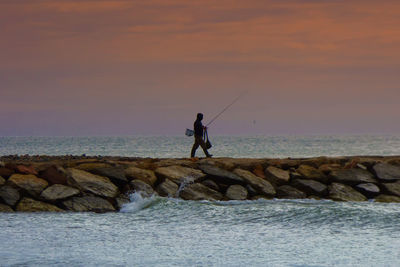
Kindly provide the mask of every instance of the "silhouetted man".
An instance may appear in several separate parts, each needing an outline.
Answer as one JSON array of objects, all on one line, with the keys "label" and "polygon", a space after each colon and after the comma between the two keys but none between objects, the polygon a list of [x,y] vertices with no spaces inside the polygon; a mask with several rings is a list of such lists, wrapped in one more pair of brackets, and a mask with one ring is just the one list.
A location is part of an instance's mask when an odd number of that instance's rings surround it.
[{"label": "silhouetted man", "polygon": [[194,135],[195,141],[192,148],[191,153],[191,157],[195,157],[195,154],[198,147],[201,146],[207,158],[213,156],[208,153],[204,139],[203,140],[204,129],[206,129],[207,128],[202,125],[203,114],[198,112],[196,121],[194,123]]}]

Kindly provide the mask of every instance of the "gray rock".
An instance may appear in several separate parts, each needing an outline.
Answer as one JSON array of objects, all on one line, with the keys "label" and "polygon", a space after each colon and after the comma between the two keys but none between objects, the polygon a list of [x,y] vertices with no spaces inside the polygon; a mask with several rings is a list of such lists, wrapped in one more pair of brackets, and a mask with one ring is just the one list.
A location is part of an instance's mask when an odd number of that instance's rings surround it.
[{"label": "gray rock", "polygon": [[135,192],[140,192],[142,195],[143,196],[147,197],[152,195],[155,193],[152,187],[148,184],[141,180],[140,180],[136,179],[138,180],[133,180],[130,182],[130,186],[133,188]]},{"label": "gray rock", "polygon": [[400,197],[395,196],[391,195],[382,194],[375,197],[374,201],[375,200],[376,202],[391,203],[400,203]]},{"label": "gray rock", "polygon": [[212,180],[208,179],[201,182],[201,183],[206,186],[216,191],[220,191],[220,189],[218,185]]},{"label": "gray rock", "polygon": [[46,203],[29,198],[23,198],[18,204],[16,208],[16,211],[25,212],[63,212],[63,210],[59,208],[58,207],[48,203]]},{"label": "gray rock", "polygon": [[63,185],[59,184],[55,184],[47,188],[41,193],[41,197],[46,200],[51,201],[56,201],[65,199],[74,196],[78,195],[80,192],[78,189]]},{"label": "gray rock", "polygon": [[366,201],[367,199],[364,195],[354,189],[350,186],[338,183],[332,183],[329,187],[329,198],[336,201]]},{"label": "gray rock", "polygon": [[32,175],[15,174],[10,177],[8,181],[9,183],[26,192],[32,196],[39,196],[40,194],[48,185],[47,181],[44,180]]},{"label": "gray rock", "polygon": [[374,184],[370,183],[362,183],[364,184],[359,184],[354,187],[364,195],[369,198],[372,198],[380,193],[380,191],[379,187]]},{"label": "gray rock", "polygon": [[400,197],[400,182],[395,182],[397,183],[382,183],[382,188],[383,186],[384,191],[390,195],[394,195]]},{"label": "gray rock", "polygon": [[179,188],[177,184],[173,182],[168,179],[167,179],[157,187],[157,191],[160,196],[167,197],[175,197],[177,192]]},{"label": "gray rock", "polygon": [[362,169],[344,169],[340,170],[335,170],[331,172],[330,176],[333,181],[341,183],[357,184],[364,183],[377,183],[376,179],[374,179],[373,175],[367,171]]},{"label": "gray rock", "polygon": [[250,185],[260,194],[272,197],[276,194],[276,192],[273,186],[267,181],[255,175],[249,171],[240,169],[236,169],[235,168],[234,173],[235,174],[245,181],[246,183]]},{"label": "gray rock", "polygon": [[111,203],[104,199],[100,197],[92,196],[86,196],[82,197],[74,197],[63,202],[63,204],[67,209],[71,211],[82,212],[89,212],[87,211],[96,212],[104,212],[115,211],[115,209],[111,204]]},{"label": "gray rock", "polygon": [[177,184],[180,184],[188,179],[195,181],[204,177],[205,177],[205,175],[202,171],[177,165],[173,165],[175,166],[163,167],[157,168],[155,171],[156,174],[163,178],[169,179]]},{"label": "gray rock", "polygon": [[91,173],[108,178],[114,183],[121,186],[126,184],[128,181],[125,175],[125,171],[123,167],[107,167],[103,168],[97,168],[90,170]]},{"label": "gray rock", "polygon": [[269,180],[273,183],[279,185],[283,184],[288,183],[290,179],[290,175],[289,171],[287,171],[271,166],[270,166],[264,170],[267,177],[268,181]]},{"label": "gray rock", "polygon": [[193,183],[195,184],[190,184],[184,187],[182,191],[180,192],[180,196],[182,199],[189,200],[220,200],[224,197],[223,196],[222,194],[202,184],[198,183]]},{"label": "gray rock", "polygon": [[243,200],[247,199],[248,193],[248,191],[243,186],[239,185],[231,185],[227,190],[225,195],[228,199],[233,200]]},{"label": "gray rock", "polygon": [[325,183],[327,182],[328,178],[323,172],[311,166],[307,165],[300,165],[298,169],[295,171],[298,173],[305,179],[309,179],[319,181]]},{"label": "gray rock", "polygon": [[112,198],[117,196],[119,192],[117,187],[106,177],[95,175],[83,170],[74,169],[72,168],[67,169],[68,177],[68,184],[81,190],[85,192],[89,192],[99,196],[108,197]]},{"label": "gray rock", "polygon": [[0,212],[14,212],[14,210],[10,207],[7,205],[0,203]]},{"label": "gray rock", "polygon": [[154,172],[153,171],[140,168],[134,166],[126,169],[125,172],[126,176],[130,179],[136,179],[141,180],[149,185],[153,187],[157,180],[157,178]]},{"label": "gray rock", "polygon": [[391,181],[400,180],[400,166],[397,166],[385,163],[379,163],[373,166],[374,173],[375,172],[377,177],[381,180],[387,181]]},{"label": "gray rock", "polygon": [[307,195],[303,192],[289,185],[284,185],[279,187],[278,187],[276,191],[277,191],[277,194],[276,194],[278,198],[291,199],[302,199],[307,197]]},{"label": "gray rock", "polygon": [[294,181],[293,181],[292,185],[298,189],[304,192],[308,195],[310,195],[325,196],[327,193],[327,186],[319,182],[314,180],[302,179],[298,179]]},{"label": "gray rock", "polygon": [[19,201],[20,197],[18,190],[11,186],[6,185],[0,188],[0,199],[2,199],[7,205],[11,206],[15,206],[15,204]]},{"label": "gray rock", "polygon": [[210,176],[214,180],[219,184],[219,183],[228,184],[242,184],[245,182],[242,178],[235,174],[231,172],[210,164],[201,164],[199,167],[202,171]]}]

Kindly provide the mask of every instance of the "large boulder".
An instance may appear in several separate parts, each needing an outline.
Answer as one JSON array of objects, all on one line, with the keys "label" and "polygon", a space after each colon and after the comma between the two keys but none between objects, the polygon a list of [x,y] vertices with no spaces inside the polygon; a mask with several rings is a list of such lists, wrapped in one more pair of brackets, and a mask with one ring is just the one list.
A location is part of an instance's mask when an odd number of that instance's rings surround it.
[{"label": "large boulder", "polygon": [[146,197],[149,196],[153,195],[155,193],[152,187],[148,184],[142,181],[143,180],[135,179],[137,180],[132,180],[130,183],[130,185],[134,191],[139,193]]},{"label": "large boulder", "polygon": [[7,205],[0,203],[0,212],[13,212],[14,210],[10,207]]},{"label": "large boulder", "polygon": [[373,166],[373,170],[378,178],[378,179],[386,181],[391,181],[400,180],[400,166],[397,166],[385,163],[379,163]]},{"label": "large boulder", "polygon": [[187,185],[186,185],[180,193],[180,197],[183,199],[188,200],[220,200],[224,197],[223,196],[222,194],[208,187],[207,187],[200,183],[195,183]]},{"label": "large boulder", "polygon": [[238,176],[242,179],[248,184],[252,186],[258,193],[269,197],[273,197],[276,193],[275,189],[274,188],[271,184],[271,183],[255,175],[249,171],[241,169],[234,169],[234,174]]},{"label": "large boulder", "polygon": [[148,170],[140,168],[134,166],[126,169],[125,172],[126,176],[130,179],[138,179],[150,185],[150,186],[154,186],[157,180],[157,178],[155,174],[152,170]]},{"label": "large boulder", "polygon": [[376,202],[391,203],[400,203],[400,197],[395,196],[391,195],[382,194],[375,197],[374,201],[375,200]]},{"label": "large boulder", "polygon": [[272,183],[276,185],[280,185],[288,183],[290,179],[290,175],[289,171],[283,170],[279,168],[277,168],[273,166],[269,166],[269,167],[265,169],[266,178]]},{"label": "large boulder", "polygon": [[48,186],[48,182],[43,179],[37,177],[33,175],[32,175],[15,174],[10,177],[8,181],[9,183],[26,192],[32,196],[37,196]]},{"label": "large boulder", "polygon": [[104,212],[115,211],[115,209],[112,204],[108,201],[100,197],[92,196],[85,196],[83,197],[74,197],[63,202],[63,204],[67,209],[71,211],[82,212],[89,212],[87,211],[96,212]]},{"label": "large boulder", "polygon": [[244,184],[244,180],[242,178],[235,174],[231,172],[213,165],[209,164],[201,164],[199,167],[203,172],[210,176],[210,178],[214,180],[219,184],[221,183],[226,184]]},{"label": "large boulder", "polygon": [[180,184],[188,180],[192,181],[196,181],[198,179],[205,177],[205,175],[202,171],[177,165],[173,165],[175,166],[164,167],[160,167],[155,170],[156,174],[163,178],[166,178],[176,183],[176,184]]},{"label": "large boulder", "polygon": [[328,177],[321,171],[311,166],[307,165],[300,165],[298,169],[295,171],[301,175],[303,179],[309,179],[319,181],[323,183],[326,183],[328,179]]},{"label": "large boulder", "polygon": [[14,175],[14,171],[10,169],[4,167],[0,167],[0,176],[5,177],[3,178],[8,179],[13,173]]},{"label": "large boulder", "polygon": [[67,183],[67,178],[65,174],[66,170],[61,167],[53,165],[45,169],[44,171],[40,172],[40,174],[39,176],[47,181],[50,185],[55,184],[61,184],[66,185]]},{"label": "large boulder", "polygon": [[302,199],[307,197],[307,195],[303,192],[289,185],[284,185],[279,187],[278,187],[276,191],[277,191],[277,194],[276,194],[278,198],[291,199]]},{"label": "large boulder", "polygon": [[114,184],[121,186],[125,185],[128,181],[125,175],[125,171],[123,167],[105,167],[103,168],[96,168],[89,171],[92,173],[101,176],[109,178]]},{"label": "large boulder", "polygon": [[18,204],[16,208],[16,211],[27,212],[62,212],[63,210],[54,205],[47,203],[39,201],[29,198],[23,198]]},{"label": "large boulder", "polygon": [[329,198],[333,200],[340,201],[366,201],[367,199],[364,195],[354,189],[350,186],[338,183],[333,183],[328,187],[329,193]]},{"label": "large boulder", "polygon": [[162,183],[158,185],[157,190],[157,191],[160,196],[167,197],[175,197],[177,192],[179,188],[177,184],[173,182],[168,179],[164,179],[166,180]]},{"label": "large boulder", "polygon": [[340,183],[350,184],[371,183],[377,183],[372,174],[366,170],[353,168],[354,169],[347,169],[335,170],[330,173],[330,178],[334,181]]},{"label": "large boulder", "polygon": [[325,174],[329,174],[331,171],[340,169],[341,167],[341,165],[339,164],[334,163],[330,164],[324,164],[318,167],[319,168],[317,169]]},{"label": "large boulder", "polygon": [[304,192],[308,195],[324,196],[328,193],[326,185],[314,180],[302,179],[297,179],[293,181],[292,185],[296,188]]},{"label": "large boulder", "polygon": [[81,190],[86,192],[90,192],[96,195],[106,197],[110,197],[112,198],[117,196],[119,192],[117,187],[107,178],[102,176],[95,175],[85,171],[71,168],[67,169],[68,177],[68,184]]},{"label": "large boulder", "polygon": [[380,190],[378,186],[372,183],[363,183],[355,186],[355,189],[359,191],[368,198],[372,198],[380,193]]},{"label": "large boulder", "polygon": [[239,185],[231,185],[227,190],[225,195],[228,199],[233,200],[243,200],[247,199],[248,193],[248,191],[243,186]]},{"label": "large boulder", "polygon": [[41,197],[46,200],[49,201],[56,201],[66,199],[70,197],[78,195],[81,192],[77,189],[72,187],[59,184],[55,184],[47,188],[41,193]]},{"label": "large boulder", "polygon": [[382,183],[382,186],[385,192],[391,195],[394,195],[400,197],[400,182],[395,182],[397,183]]},{"label": "large boulder", "polygon": [[18,190],[11,186],[5,185],[0,188],[0,199],[2,199],[4,203],[5,203],[10,206],[15,206],[15,204],[19,201],[20,197]]},{"label": "large boulder", "polygon": [[36,175],[37,177],[38,173],[37,171],[32,165],[26,166],[28,165],[17,165],[16,168],[17,172],[23,174],[29,174]]},{"label": "large boulder", "polygon": [[201,182],[201,183],[206,186],[216,191],[220,191],[220,188],[216,182],[215,184],[215,181],[208,179]]}]

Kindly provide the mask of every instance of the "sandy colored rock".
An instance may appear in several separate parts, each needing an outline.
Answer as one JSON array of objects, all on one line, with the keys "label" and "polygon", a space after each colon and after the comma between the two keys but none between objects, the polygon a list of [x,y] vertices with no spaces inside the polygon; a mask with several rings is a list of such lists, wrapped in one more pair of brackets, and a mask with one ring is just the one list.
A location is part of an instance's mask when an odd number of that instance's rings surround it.
[{"label": "sandy colored rock", "polygon": [[223,196],[222,194],[208,187],[207,187],[200,183],[196,183],[192,184],[186,185],[180,193],[180,197],[183,199],[188,200],[209,200],[211,201],[216,200],[220,200],[224,197]]},{"label": "sandy colored rock", "polygon": [[341,183],[357,184],[364,183],[377,183],[376,179],[374,179],[373,175],[369,172],[365,170],[356,168],[353,169],[349,169],[335,170],[330,173],[330,177],[333,181]]},{"label": "sandy colored rock", "polygon": [[368,198],[372,198],[380,193],[380,190],[378,186],[374,184],[370,183],[363,183],[355,186],[355,189],[359,191]]},{"label": "sandy colored rock", "polygon": [[39,201],[29,198],[23,198],[18,204],[16,208],[16,211],[25,212],[62,212],[63,210],[54,205],[47,203]]},{"label": "sandy colored rock", "polygon": [[77,169],[69,168],[67,170],[68,176],[68,184],[81,190],[85,192],[90,192],[96,195],[106,197],[110,197],[112,198],[117,196],[119,192],[117,187],[106,177],[95,175],[85,171]]},{"label": "sandy colored rock", "polygon": [[0,203],[0,212],[14,212],[14,211],[10,206]]},{"label": "sandy colored rock", "polygon": [[157,191],[160,196],[167,197],[175,197],[177,192],[179,188],[177,184],[173,182],[168,179],[164,179],[166,180],[157,187]]},{"label": "sandy colored rock", "polygon": [[279,185],[281,185],[289,182],[290,178],[290,174],[289,171],[283,170],[279,168],[273,166],[269,166],[269,167],[265,169],[265,173],[268,180],[269,181],[274,184]]},{"label": "sandy colored rock", "polygon": [[82,197],[74,197],[63,202],[63,204],[67,209],[71,211],[82,212],[106,212],[115,211],[115,209],[111,203],[104,199],[100,197],[92,196],[86,196]]},{"label": "sandy colored rock", "polygon": [[160,177],[169,179],[177,184],[179,184],[188,179],[195,181],[198,179],[205,177],[205,175],[202,171],[195,169],[184,167],[178,165],[174,165],[174,166],[165,167],[161,167],[156,169],[155,172]]},{"label": "sandy colored rock", "polygon": [[13,185],[20,189],[24,190],[24,191],[33,196],[37,196],[48,186],[48,182],[33,175],[14,174],[9,178],[8,182]]},{"label": "sandy colored rock", "polygon": [[74,196],[78,195],[80,192],[78,189],[63,185],[59,184],[55,184],[47,188],[41,193],[41,197],[46,200],[51,201],[56,201],[65,199]]},{"label": "sandy colored rock", "polygon": [[306,193],[308,195],[324,196],[328,193],[327,189],[328,189],[326,185],[314,180],[302,179],[298,179],[293,181],[292,186],[293,186],[301,191]]},{"label": "sandy colored rock", "polygon": [[130,185],[135,192],[139,192],[144,196],[150,196],[155,193],[152,187],[148,184],[142,181],[143,180],[135,179],[137,180],[132,180],[130,183]]},{"label": "sandy colored rock", "polygon": [[367,199],[364,195],[354,189],[350,186],[338,183],[333,183],[328,187],[329,193],[329,198],[336,201],[366,201]]},{"label": "sandy colored rock", "polygon": [[388,195],[383,194],[379,195],[373,200],[377,202],[390,203],[400,203],[400,197],[395,196],[391,195]]},{"label": "sandy colored rock", "polygon": [[61,184],[66,185],[67,183],[67,178],[65,174],[66,173],[65,169],[62,168],[58,166],[54,166],[54,165],[45,169],[44,171],[40,172],[40,177],[46,180],[50,184]]},{"label": "sandy colored rock", "polygon": [[248,193],[248,191],[243,186],[239,185],[231,185],[227,190],[225,195],[228,199],[233,200],[243,200],[247,199]]},{"label": "sandy colored rock", "polygon": [[394,195],[400,197],[400,180],[399,182],[393,183],[382,183],[383,190],[390,195]]},{"label": "sandy colored rock", "polygon": [[393,165],[385,163],[379,163],[373,166],[374,173],[375,172],[378,179],[386,181],[393,181],[400,180],[400,166]]},{"label": "sandy colored rock", "polygon": [[301,175],[303,179],[309,179],[318,181],[324,183],[326,183],[328,178],[323,172],[311,166],[307,165],[300,165],[298,169],[295,171]]},{"label": "sandy colored rock", "polygon": [[150,185],[150,186],[154,186],[157,180],[157,178],[154,172],[150,170],[142,169],[137,167],[131,166],[133,167],[130,167],[125,170],[125,174],[128,179],[138,179]]},{"label": "sandy colored rock", "polygon": [[303,192],[289,185],[282,185],[276,189],[277,193],[276,195],[278,198],[291,199],[302,199],[307,197],[307,195]]},{"label": "sandy colored rock", "polygon": [[331,171],[341,169],[341,165],[340,164],[336,164],[335,163],[331,164],[324,164],[318,167],[318,170],[324,173],[325,174],[329,174]]},{"label": "sandy colored rock", "polygon": [[268,196],[273,196],[277,193],[276,192],[274,188],[271,184],[271,183],[259,177],[258,177],[249,171],[241,169],[236,169],[235,168],[234,173],[235,174],[243,179],[246,183],[250,185],[260,194],[262,194]]},{"label": "sandy colored rock", "polygon": [[15,204],[19,201],[20,197],[18,190],[11,186],[5,185],[0,188],[0,199],[2,199],[7,205],[11,206],[15,206]]}]

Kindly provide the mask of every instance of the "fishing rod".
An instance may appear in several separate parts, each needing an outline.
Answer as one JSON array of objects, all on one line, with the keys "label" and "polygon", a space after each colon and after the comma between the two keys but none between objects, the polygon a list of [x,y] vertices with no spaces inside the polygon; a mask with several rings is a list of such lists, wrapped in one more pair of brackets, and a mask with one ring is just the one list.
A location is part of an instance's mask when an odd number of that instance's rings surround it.
[{"label": "fishing rod", "polygon": [[247,91],[243,92],[237,97],[228,105],[219,113],[205,126],[207,127],[212,123],[221,115],[229,108],[239,100],[246,92]]}]

